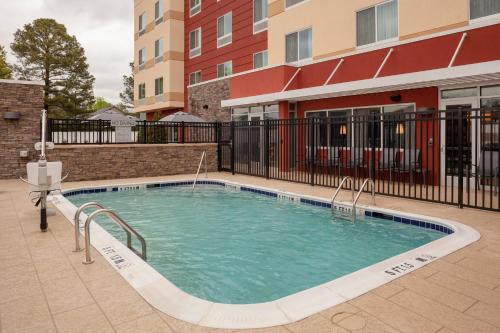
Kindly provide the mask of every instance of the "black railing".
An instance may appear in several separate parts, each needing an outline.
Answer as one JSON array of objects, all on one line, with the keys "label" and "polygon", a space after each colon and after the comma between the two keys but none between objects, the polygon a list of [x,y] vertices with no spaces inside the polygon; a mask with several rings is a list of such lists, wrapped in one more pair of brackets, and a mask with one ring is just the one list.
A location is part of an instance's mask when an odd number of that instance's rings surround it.
[{"label": "black railing", "polygon": [[377,111],[364,110],[362,114],[344,115],[334,117],[279,120],[267,120],[221,124],[220,143],[220,170],[287,181],[332,187],[337,187],[345,176],[353,177],[356,191],[366,178],[371,178],[375,181],[376,193],[380,194],[498,211],[500,206],[499,186],[500,108],[484,108],[480,109],[461,109],[441,111],[394,112],[384,114]]},{"label": "black railing", "polygon": [[99,120],[63,119],[49,119],[47,126],[49,140],[57,144],[120,144],[129,143],[152,144],[185,143],[216,143],[218,123],[191,122],[158,122],[136,121],[134,126],[114,126],[111,121]]}]

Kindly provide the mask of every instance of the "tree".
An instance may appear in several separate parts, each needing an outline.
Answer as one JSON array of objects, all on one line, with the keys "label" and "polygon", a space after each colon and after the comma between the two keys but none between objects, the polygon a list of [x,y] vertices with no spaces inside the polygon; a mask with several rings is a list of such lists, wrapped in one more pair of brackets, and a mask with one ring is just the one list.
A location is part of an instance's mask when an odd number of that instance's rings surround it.
[{"label": "tree", "polygon": [[106,108],[111,106],[112,105],[108,102],[102,97],[96,97],[95,103],[94,104],[92,108],[97,111],[98,110]]},{"label": "tree", "polygon": [[11,79],[12,77],[12,71],[10,65],[7,63],[6,58],[6,53],[4,47],[0,45],[0,79]]},{"label": "tree", "polygon": [[129,65],[131,69],[131,74],[129,75],[123,75],[123,86],[124,86],[123,90],[124,91],[119,94],[121,101],[121,103],[117,106],[123,110],[127,110],[127,111],[133,108],[134,104],[134,77],[133,70],[134,64],[132,61]]},{"label": "tree", "polygon": [[14,41],[11,45],[11,49],[16,56],[19,64],[13,67],[21,79],[34,80],[39,80],[45,83],[44,91],[45,105],[50,114],[65,117],[74,117],[84,113],[91,112],[94,103],[93,86],[95,79],[89,72],[89,68],[84,50],[75,37],[68,34],[65,26],[52,19],[41,18],[34,21],[17,30],[14,35]]}]

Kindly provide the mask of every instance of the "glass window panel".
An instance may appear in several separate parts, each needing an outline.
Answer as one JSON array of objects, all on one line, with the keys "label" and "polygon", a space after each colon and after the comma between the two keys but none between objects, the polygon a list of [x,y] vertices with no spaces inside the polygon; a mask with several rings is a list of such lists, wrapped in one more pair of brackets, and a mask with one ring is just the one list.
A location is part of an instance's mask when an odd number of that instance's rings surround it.
[{"label": "glass window panel", "polygon": [[160,57],[163,53],[163,38],[160,39],[155,41],[155,58]]},{"label": "glass window panel", "polygon": [[490,108],[495,107],[500,107],[500,97],[495,97],[497,98],[482,98],[481,101],[481,107],[488,107]]},{"label": "glass window panel", "polygon": [[155,2],[155,20],[159,19],[162,15],[163,13],[162,4],[162,0]]},{"label": "glass window panel", "polygon": [[224,36],[228,35],[232,33],[232,13],[230,12],[221,17],[218,18],[218,37],[220,38]]},{"label": "glass window panel", "polygon": [[500,13],[500,0],[470,0],[470,18],[475,19],[496,14]]},{"label": "glass window panel", "polygon": [[375,20],[376,22],[375,15],[375,7],[371,7],[362,11],[357,12],[357,45],[360,46],[373,43],[376,41]]},{"label": "glass window panel", "polygon": [[254,106],[250,107],[250,113],[262,113],[264,109],[263,106]]},{"label": "glass window panel", "polygon": [[265,106],[265,112],[279,112],[279,108],[278,104],[272,104],[274,105],[269,105]]},{"label": "glass window panel", "polygon": [[264,119],[266,120],[270,119],[268,120],[274,120],[279,118],[279,113],[277,112],[268,112],[264,113]]},{"label": "glass window panel", "polygon": [[265,67],[268,65],[268,52],[267,50],[265,51],[254,54],[254,69]]},{"label": "glass window panel", "polygon": [[383,122],[384,148],[403,148],[414,147],[416,146],[415,137],[415,125],[414,121],[415,117],[413,113],[415,110],[413,105],[391,105],[383,108]]},{"label": "glass window panel", "polygon": [[393,38],[398,36],[398,7],[397,1],[392,1],[387,3],[382,4],[376,7],[377,17],[377,41]]},{"label": "glass window panel", "polygon": [[268,1],[266,0],[254,0],[254,22],[258,22],[263,20],[267,18],[268,14],[267,13]]},{"label": "glass window panel", "polygon": [[[372,147],[372,143],[376,147],[380,148],[381,144],[381,112],[380,108],[365,108],[363,109],[354,109],[353,118],[354,141],[357,148],[367,148]],[[372,121],[374,116],[376,121],[372,122]]]},{"label": "glass window panel", "polygon": [[157,96],[163,94],[163,78],[157,78],[159,79],[155,79],[155,95]]},{"label": "glass window panel", "polygon": [[292,6],[301,2],[306,1],[304,0],[286,0],[285,2],[285,6],[288,7]]},{"label": "glass window panel", "polygon": [[286,62],[294,62],[298,60],[298,33],[293,33],[286,36]]},{"label": "glass window panel", "polygon": [[[480,111],[480,123],[481,149],[483,150],[496,151],[500,150],[500,111],[497,109],[485,109]],[[484,108],[496,107],[500,107],[500,98],[490,98],[486,99],[481,99],[481,106]]]},{"label": "glass window panel", "polygon": [[312,29],[305,29],[307,30],[300,31],[299,34],[299,60],[308,59],[312,57]]},{"label": "glass window panel", "polygon": [[498,86],[492,86],[482,87],[481,90],[481,96],[500,96],[500,85],[496,85]]},{"label": "glass window panel", "polygon": [[237,114],[243,114],[247,115],[249,111],[250,110],[246,107],[242,108],[233,108],[232,112],[236,115]]},{"label": "glass window panel", "polygon": [[348,122],[349,116],[351,112],[350,110],[336,110],[328,112],[329,122],[329,135],[330,139],[329,141],[331,147],[345,147],[350,145],[350,134],[351,132],[350,125]]},{"label": "glass window panel", "polygon": [[473,97],[477,96],[477,89],[474,87],[470,88],[456,89],[447,90],[443,90],[441,93],[441,97],[444,99],[456,98],[469,97]]}]

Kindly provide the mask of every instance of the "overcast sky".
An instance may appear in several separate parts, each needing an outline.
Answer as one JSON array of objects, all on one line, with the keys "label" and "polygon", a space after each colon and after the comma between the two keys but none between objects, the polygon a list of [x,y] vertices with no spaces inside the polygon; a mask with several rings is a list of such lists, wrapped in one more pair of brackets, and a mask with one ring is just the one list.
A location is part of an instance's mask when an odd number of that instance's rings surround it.
[{"label": "overcast sky", "polygon": [[52,18],[59,22],[64,24],[71,35],[75,35],[85,49],[91,73],[95,76],[96,80],[94,87],[96,96],[102,96],[112,103],[119,103],[119,94],[122,89],[122,75],[130,73],[129,64],[133,59],[133,0],[0,0],[0,44],[6,47],[8,53],[8,61],[12,63],[16,60],[12,55],[9,47],[13,39],[14,32],[25,24],[37,18]]}]

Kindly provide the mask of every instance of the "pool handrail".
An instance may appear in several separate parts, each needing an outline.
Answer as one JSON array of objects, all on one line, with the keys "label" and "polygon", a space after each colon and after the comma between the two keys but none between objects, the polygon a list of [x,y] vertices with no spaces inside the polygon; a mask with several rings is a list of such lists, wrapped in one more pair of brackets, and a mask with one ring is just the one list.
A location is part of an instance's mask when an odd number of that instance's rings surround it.
[{"label": "pool handrail", "polygon": [[206,155],[206,151],[203,151],[199,164],[196,175],[195,179],[193,182],[192,190],[194,190],[198,180],[201,167],[203,163],[204,160],[205,162],[205,178],[208,178],[208,172]]},{"label": "pool handrail", "polygon": [[[99,215],[106,215],[112,219],[115,223],[122,227],[127,233],[127,245],[130,249],[144,260],[147,260],[147,252],[145,239],[133,228],[120,218],[118,214],[112,210],[108,209],[100,209],[93,212],[87,217],[84,227],[85,235],[85,259],[82,264],[90,264],[94,262],[91,256],[90,226],[91,222]],[[130,234],[134,234],[141,244],[141,253],[139,253],[132,247],[131,240],[129,236]]]},{"label": "pool handrail", "polygon": [[356,214],[356,206],[359,199],[365,187],[366,187],[369,182],[371,186],[371,193],[372,201],[372,205],[375,205],[375,185],[374,181],[370,178],[367,178],[363,183],[358,192],[355,199],[354,199],[352,207],[352,213],[354,217]]},{"label": "pool handrail", "polygon": [[74,224],[75,244],[75,248],[72,252],[79,252],[83,250],[83,249],[80,245],[80,216],[83,211],[85,208],[96,207],[102,209],[106,208],[97,202],[89,202],[82,205],[77,209],[75,214],[74,217]]},{"label": "pool handrail", "polygon": [[332,197],[331,202],[331,208],[333,212],[334,210],[334,208],[335,200],[345,182],[349,180],[351,181],[351,199],[354,203],[354,185],[352,177],[348,176],[347,176],[343,178],[337,189]]}]

